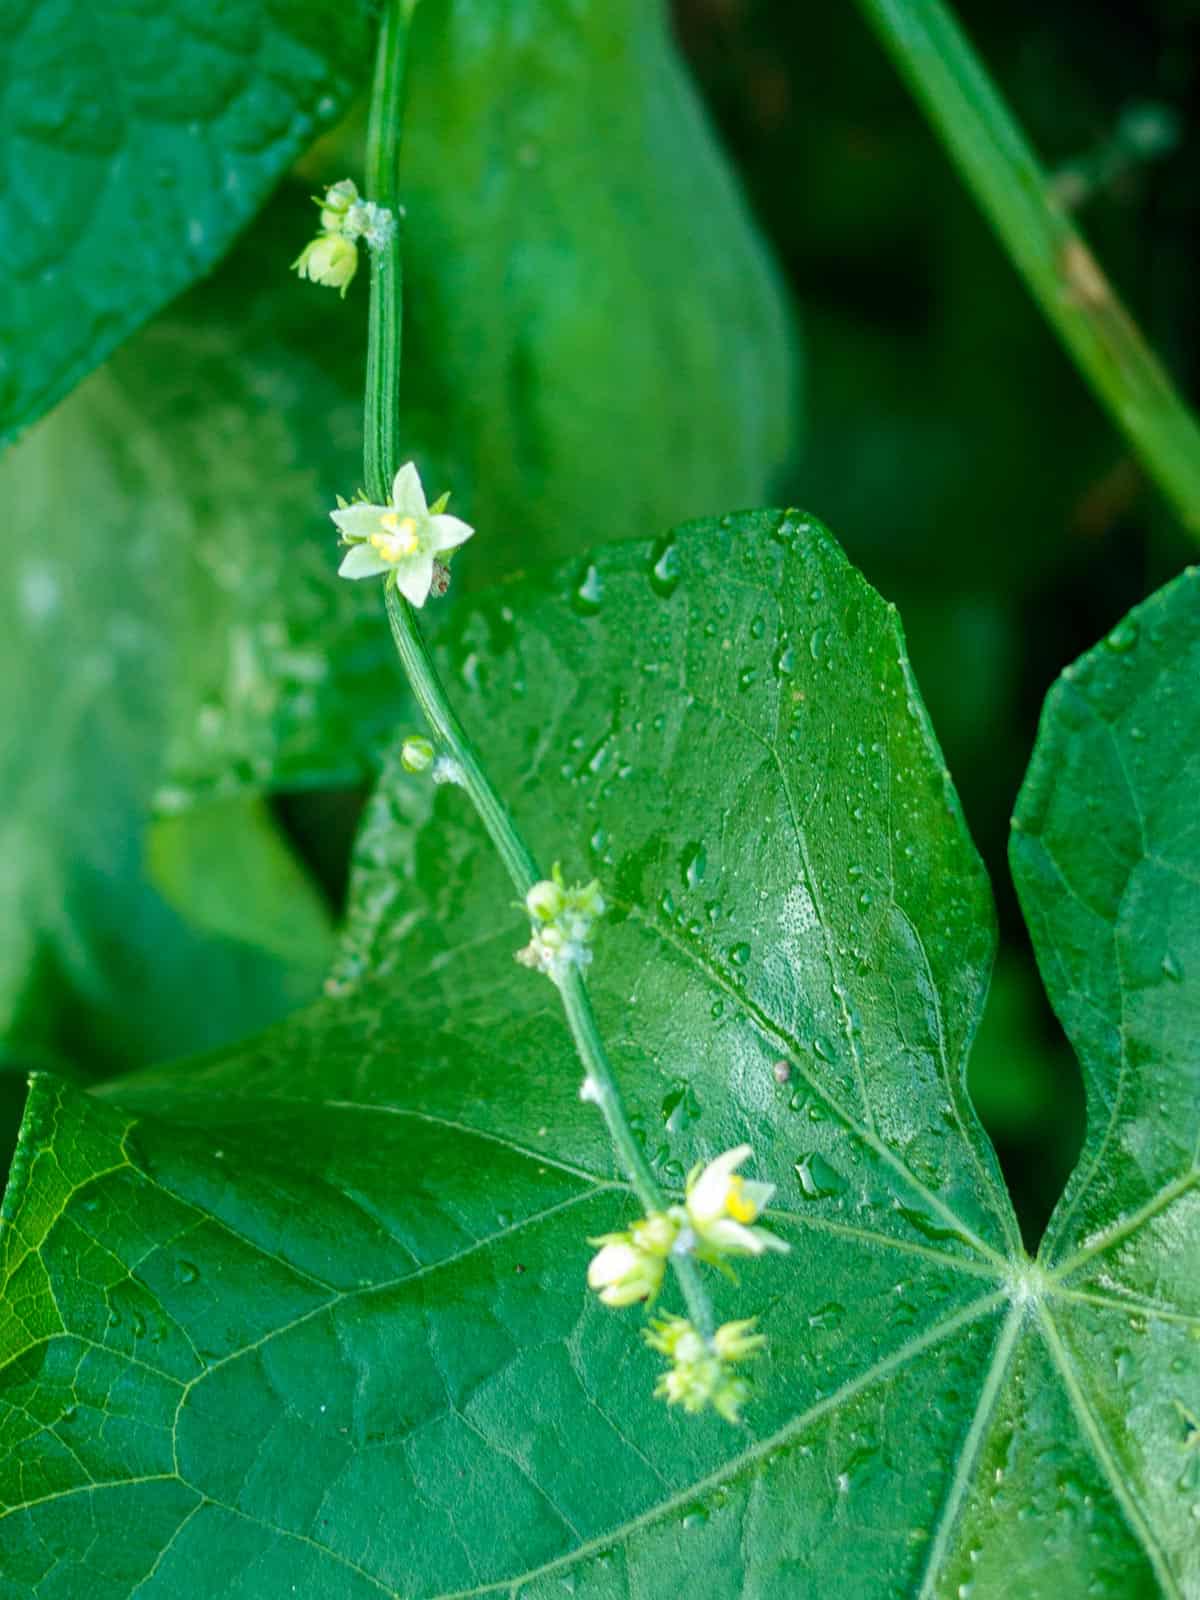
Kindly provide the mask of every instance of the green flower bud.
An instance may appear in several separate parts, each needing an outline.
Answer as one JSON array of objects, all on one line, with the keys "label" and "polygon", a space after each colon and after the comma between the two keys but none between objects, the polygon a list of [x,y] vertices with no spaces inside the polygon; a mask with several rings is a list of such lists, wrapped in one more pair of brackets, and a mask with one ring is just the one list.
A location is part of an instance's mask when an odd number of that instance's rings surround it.
[{"label": "green flower bud", "polygon": [[328,233],[337,233],[341,231],[348,212],[358,201],[358,191],[354,182],[348,178],[334,184],[327,191],[323,201],[317,203],[321,205],[320,222],[321,228]]},{"label": "green flower bud", "polygon": [[658,1379],[655,1394],[693,1414],[711,1407],[732,1424],[740,1421],[740,1411],[752,1392],[747,1381],[732,1370],[733,1363],[758,1354],[766,1343],[764,1336],[753,1333],[754,1318],[723,1324],[707,1343],[689,1320],[671,1315],[655,1321],[643,1334],[648,1346],[670,1357],[673,1366]]},{"label": "green flower bud", "polygon": [[621,1307],[654,1298],[660,1289],[665,1269],[665,1258],[638,1248],[629,1233],[614,1233],[592,1241],[602,1246],[588,1267],[588,1283],[605,1305]]},{"label": "green flower bud", "polygon": [[293,264],[293,269],[314,283],[340,289],[342,298],[357,269],[358,257],[357,247],[352,241],[336,234],[324,234],[308,244]]},{"label": "green flower bud", "polygon": [[409,773],[419,773],[425,771],[434,760],[434,748],[430,740],[422,736],[410,736],[403,741],[400,758],[402,767]]},{"label": "green flower bud", "polygon": [[553,923],[558,917],[566,904],[566,896],[561,885],[549,879],[538,881],[525,895],[526,908],[531,916],[542,923]]}]

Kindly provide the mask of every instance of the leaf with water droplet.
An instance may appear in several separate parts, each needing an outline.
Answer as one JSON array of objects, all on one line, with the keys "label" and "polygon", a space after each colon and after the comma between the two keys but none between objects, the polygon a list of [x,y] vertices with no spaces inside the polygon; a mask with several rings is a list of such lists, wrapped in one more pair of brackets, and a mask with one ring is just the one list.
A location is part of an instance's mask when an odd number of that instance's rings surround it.
[{"label": "leaf with water droplet", "polygon": [[[637,1214],[546,986],[510,960],[524,931],[502,871],[460,791],[410,805],[411,781],[393,760],[368,811],[352,892],[347,951],[370,976],[245,1045],[110,1084],[103,1097],[39,1077],[6,1210],[0,1365],[5,1571],[86,1570],[93,1600],[96,1552],[119,1551],[124,1566],[103,1600],[153,1588],[225,1600],[229,1566],[318,1592],[552,1592],[564,1574],[597,1600],[642,1593],[749,1595],[1011,1594],[1014,1572],[1050,1594],[1190,1595],[1197,1554],[1187,1439],[1173,1396],[1191,1406],[1200,1356],[1195,1171],[1196,793],[1200,619],[1185,592],[1158,597],[1136,652],[1093,651],[1049,704],[1013,857],[1048,985],[1084,1055],[1092,1093],[1088,1144],[1039,1261],[1030,1263],[962,1082],[992,957],[991,903],[924,715],[906,715],[913,688],[894,618],[813,524],[782,550],[771,515],[678,534],[679,587],[670,617],[689,671],[644,676],[629,647],[665,610],[646,582],[647,541],[596,553],[605,604],[582,618],[568,599],[578,567],[510,585],[461,620],[488,667],[464,710],[542,860],[577,853],[604,828],[612,901],[587,978],[637,1134],[674,1196],[685,1167],[745,1139],[756,1177],[775,1184],[768,1220],[792,1250],[740,1263],[737,1286],[713,1281],[723,1317],[757,1313],[770,1340],[742,1431],[662,1407],[639,1311],[600,1307],[585,1287],[588,1242]],[[727,635],[746,643],[755,614],[830,630],[829,667],[799,651],[791,688],[807,696],[804,742],[782,735],[773,675],[737,697],[739,656],[704,634],[722,593]],[[622,779],[580,790],[575,764],[620,707]],[[692,844],[708,842],[701,929],[679,928]],[[521,650],[486,644],[499,605],[518,617]],[[1077,804],[1104,773],[1119,801],[1093,815]],[[862,754],[885,728],[891,760],[864,779]],[[1126,748],[1122,718],[1162,731],[1170,729]],[[896,850],[889,824],[900,813],[912,856]],[[704,1115],[666,1128],[691,1095]],[[769,1068],[786,1058],[793,1076],[782,1092]],[[533,674],[515,655],[565,666]],[[683,1307],[670,1281],[660,1309]]]}]

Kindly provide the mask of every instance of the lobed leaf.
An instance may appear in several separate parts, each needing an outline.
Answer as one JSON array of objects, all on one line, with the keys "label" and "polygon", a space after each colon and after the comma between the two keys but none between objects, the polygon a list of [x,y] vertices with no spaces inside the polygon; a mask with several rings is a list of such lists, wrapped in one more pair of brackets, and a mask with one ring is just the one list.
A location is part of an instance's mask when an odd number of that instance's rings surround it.
[{"label": "lobed leaf", "polygon": [[[339,992],[243,1048],[82,1093],[43,1077],[35,1085],[5,1209],[0,1451],[5,1600],[42,1596],[332,1596],[607,1595],[996,1594],[1188,1595],[1195,1591],[1196,1275],[1174,1269],[1197,1235],[1181,1189],[1155,1219],[1130,1175],[1181,1185],[1195,1122],[1172,1138],[1144,1081],[1170,1095],[1193,1068],[1182,1055],[1133,1061],[1124,1094],[1091,1101],[1092,1143],[1063,1212],[1089,1204],[1086,1238],[1060,1220],[1038,1264],[1024,1257],[1008,1201],[962,1085],[994,947],[989,893],[910,675],[896,618],[807,519],[763,512],[598,552],[585,571],[509,587],[462,618],[442,657],[497,778],[544,858],[602,875],[615,903],[593,968],[596,1005],[648,1152],[668,1185],[695,1159],[746,1138],[779,1191],[772,1222],[794,1248],[716,1291],[722,1315],[761,1311],[772,1349],[746,1428],[674,1416],[649,1395],[657,1362],[637,1339],[638,1315],[604,1310],[585,1291],[586,1239],[632,1215],[597,1118],[575,1095],[577,1068],[550,990],[511,962],[523,934],[495,860],[461,794],[387,772],[365,827]],[[1140,792],[1156,853],[1197,875],[1179,753],[1196,748],[1197,587],[1189,577],[1147,604],[1136,666],[1093,652],[1077,673],[1099,711],[1148,730]],[[1050,826],[1082,752],[1052,703],[1020,818],[1062,862],[1078,845]],[[1046,965],[1085,951],[1070,900],[1023,880]],[[1131,1165],[1102,1196],[1091,1177],[1101,1120]],[[1147,902],[1112,878],[1125,936],[1144,941]],[[1171,754],[1154,746],[1152,708],[1172,705]],[[1196,1005],[1182,936],[1179,1003]],[[1186,1012],[1158,1010],[1165,1042]]]}]

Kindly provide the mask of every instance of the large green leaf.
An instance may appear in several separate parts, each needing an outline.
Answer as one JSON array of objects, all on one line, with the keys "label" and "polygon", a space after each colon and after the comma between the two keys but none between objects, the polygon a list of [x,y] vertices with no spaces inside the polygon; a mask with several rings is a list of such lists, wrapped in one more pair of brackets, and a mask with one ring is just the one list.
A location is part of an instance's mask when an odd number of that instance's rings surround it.
[{"label": "large green leaf", "polygon": [[359,1],[309,0],[284,5],[256,0],[176,0],[149,6],[102,0],[12,0],[0,12],[0,70],[5,84],[3,133],[5,289],[0,316],[0,443],[42,414],[147,318],[213,265],[295,155],[332,116],[366,70],[367,10]]},{"label": "large green leaf", "polygon": [[[987,887],[913,684],[895,617],[805,518],[762,513],[598,553],[586,580],[510,586],[466,618],[443,663],[541,855],[602,874],[615,902],[593,970],[596,1005],[649,1153],[668,1184],[695,1158],[747,1138],[780,1190],[774,1222],[793,1252],[716,1289],[722,1314],[761,1312],[773,1346],[746,1429],[672,1415],[649,1395],[656,1364],[637,1338],[639,1315],[601,1309],[583,1288],[588,1239],[632,1210],[596,1117],[576,1096],[577,1070],[549,986],[515,967],[512,895],[461,794],[388,773],[363,833],[353,924],[337,993],[245,1048],[84,1094],[44,1077],[36,1082],[5,1210],[0,1596],[164,1597],[574,1595],[713,1596],[1191,1595],[1197,1592],[1196,1070],[1181,1044],[1197,1002],[1196,918],[1157,927],[1157,908],[1125,890],[1156,858],[1200,876],[1184,758],[1200,744],[1198,584],[1186,578],[1142,609],[1140,642],[1122,657],[1104,647],[1078,670],[1072,692],[1147,740],[1133,783],[1147,843],[1112,820],[1126,846],[1101,882],[1072,888],[1112,914],[1073,928],[1074,906],[1024,879],[1047,965],[1069,963],[1069,987],[1111,1012],[1110,972],[1085,970],[1091,943],[1157,950],[1158,979],[1125,995],[1127,1026],[1145,1020],[1120,1093],[1103,1090],[1105,1038],[1077,1030],[1101,1093],[1081,1182],[1036,1266],[1021,1251],[1010,1206],[962,1086],[994,944]],[[1082,784],[1097,723],[1052,705],[1022,818],[1050,861],[1102,847]]]}]

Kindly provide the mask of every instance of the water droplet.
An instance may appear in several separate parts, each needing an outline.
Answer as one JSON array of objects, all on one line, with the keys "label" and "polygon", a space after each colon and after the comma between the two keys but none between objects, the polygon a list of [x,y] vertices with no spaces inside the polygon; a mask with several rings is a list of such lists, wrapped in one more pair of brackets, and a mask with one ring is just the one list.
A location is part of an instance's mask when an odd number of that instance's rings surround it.
[{"label": "water droplet", "polygon": [[701,1108],[694,1091],[689,1083],[681,1081],[672,1086],[664,1097],[660,1107],[662,1119],[668,1130],[673,1133],[683,1130],[700,1118]]},{"label": "water droplet", "polygon": [[1106,646],[1112,651],[1119,654],[1129,653],[1136,645],[1139,637],[1139,624],[1135,619],[1127,617],[1110,631],[1105,640]]},{"label": "water droplet", "polygon": [[680,864],[685,887],[694,890],[704,877],[707,869],[707,854],[703,843],[695,842],[687,845],[681,855]]},{"label": "water droplet", "polygon": [[776,652],[773,662],[774,670],[778,676],[790,676],[794,674],[796,667],[796,657],[794,648],[790,643],[785,641]]},{"label": "water droplet", "polygon": [[804,1197],[808,1199],[819,1199],[832,1197],[844,1193],[847,1187],[845,1179],[819,1152],[813,1152],[803,1157],[794,1164]]},{"label": "water droplet", "polygon": [[681,567],[678,549],[673,539],[669,536],[656,542],[651,554],[650,581],[652,589],[662,598],[669,598],[677,588],[681,575]]},{"label": "water droplet", "polygon": [[782,1085],[790,1082],[791,1072],[791,1064],[785,1059],[779,1059],[772,1065],[772,1072],[776,1082]]},{"label": "water droplet", "polygon": [[926,1212],[918,1207],[897,1206],[900,1215],[929,1240],[936,1242],[963,1238],[961,1232],[950,1223],[936,1220]]},{"label": "water droplet", "polygon": [[707,1523],[709,1515],[707,1508],[698,1503],[690,1506],[682,1513],[681,1524],[685,1530],[702,1526]]},{"label": "water droplet", "polygon": [[600,610],[603,598],[603,583],[598,569],[594,563],[589,563],[573,593],[571,601],[573,609],[579,614],[587,616],[594,615]]},{"label": "water droplet", "polygon": [[750,627],[750,635],[754,640],[758,640],[763,637],[765,629],[765,624],[764,619],[760,616],[756,616],[752,621]]},{"label": "water droplet", "polygon": [[817,1036],[813,1042],[813,1051],[819,1058],[828,1063],[832,1063],[836,1058],[836,1053],[830,1042],[822,1036]]},{"label": "water droplet", "polygon": [[748,963],[751,953],[751,948],[748,943],[742,942],[732,947],[729,952],[729,958],[736,967],[743,967]]},{"label": "water droplet", "polygon": [[828,630],[823,628],[818,628],[813,630],[809,640],[809,650],[813,661],[819,661],[825,658],[827,648]]},{"label": "water droplet", "polygon": [[829,1329],[837,1326],[840,1322],[845,1313],[845,1309],[840,1303],[830,1302],[811,1313],[808,1317],[808,1326],[817,1329]]},{"label": "water droplet", "polygon": [[1162,958],[1161,969],[1165,977],[1176,983],[1183,981],[1183,972],[1178,960],[1168,951]]}]

